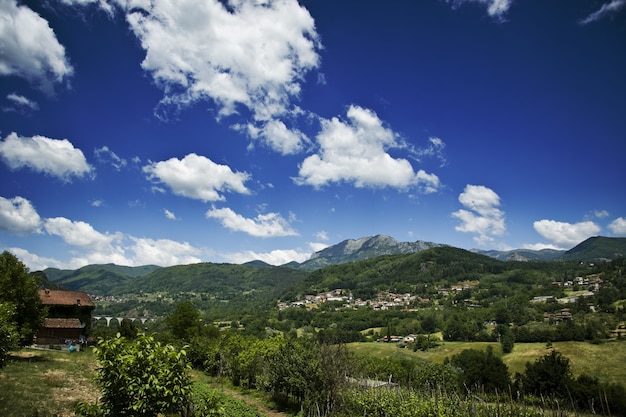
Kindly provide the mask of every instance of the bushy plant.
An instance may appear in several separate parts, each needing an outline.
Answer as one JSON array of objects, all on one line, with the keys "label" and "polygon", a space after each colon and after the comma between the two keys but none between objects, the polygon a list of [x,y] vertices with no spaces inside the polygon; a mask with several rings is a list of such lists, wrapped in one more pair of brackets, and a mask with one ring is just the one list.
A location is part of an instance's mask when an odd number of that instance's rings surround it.
[{"label": "bushy plant", "polygon": [[160,413],[181,413],[190,407],[190,380],[188,374],[189,367],[184,350],[177,350],[171,345],[162,345],[151,336],[141,334],[132,342],[118,334],[115,338],[100,341],[95,353],[101,367],[98,371],[97,381],[103,392],[99,405],[80,403],[77,408],[77,416],[116,416],[153,417]]}]

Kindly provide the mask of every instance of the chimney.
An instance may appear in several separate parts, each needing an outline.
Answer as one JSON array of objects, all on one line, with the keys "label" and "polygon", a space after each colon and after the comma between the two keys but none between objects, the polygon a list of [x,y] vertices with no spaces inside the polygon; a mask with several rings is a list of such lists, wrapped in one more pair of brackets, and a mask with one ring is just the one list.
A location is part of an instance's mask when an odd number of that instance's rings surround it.
[{"label": "chimney", "polygon": [[77,299],[77,304],[80,308],[81,304],[81,300],[79,299]]}]

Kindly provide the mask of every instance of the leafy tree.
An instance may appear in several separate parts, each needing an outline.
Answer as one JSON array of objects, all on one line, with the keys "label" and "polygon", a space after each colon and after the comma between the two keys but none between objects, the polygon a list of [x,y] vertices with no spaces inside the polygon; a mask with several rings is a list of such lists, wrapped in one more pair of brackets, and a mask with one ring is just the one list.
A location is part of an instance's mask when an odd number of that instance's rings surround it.
[{"label": "leafy tree", "polygon": [[202,325],[200,312],[196,309],[190,301],[186,301],[177,305],[174,312],[170,315],[166,317],[165,321],[171,333],[177,338],[185,342],[189,342],[193,337],[199,334],[201,325]]},{"label": "leafy tree", "polygon": [[162,414],[182,412],[190,407],[189,401],[191,388],[188,372],[189,367],[184,350],[177,350],[171,345],[162,345],[152,337],[141,333],[135,341],[128,341],[118,334],[116,338],[99,341],[99,346],[94,351],[101,365],[98,371],[97,381],[103,392],[100,404],[91,404],[79,403],[77,407],[77,415],[82,416],[105,417],[125,416],[140,417],[153,417]]},{"label": "leafy tree", "polygon": [[483,389],[488,392],[501,391],[506,390],[510,383],[510,378],[507,367],[502,360],[493,353],[493,349],[489,346],[486,351],[471,349],[464,350],[459,354],[452,357],[450,363],[462,370],[461,381],[461,385],[466,387]]},{"label": "leafy tree", "polygon": [[12,319],[20,338],[20,343],[25,344],[31,343],[35,335],[43,323],[45,316],[45,309],[41,301],[39,294],[39,285],[35,277],[28,274],[28,268],[12,254],[6,251],[0,255],[0,302],[7,302],[12,304],[14,308],[14,313]]},{"label": "leafy tree", "polygon": [[525,392],[530,394],[555,396],[563,398],[567,398],[568,394],[568,387],[572,382],[572,375],[570,369],[569,359],[556,350],[552,350],[550,353],[538,359],[533,363],[526,363],[526,373],[521,377],[522,387]]},{"label": "leafy tree", "polygon": [[13,318],[15,314],[13,305],[5,302],[0,302],[0,369],[5,366],[9,352],[17,346],[18,334]]}]

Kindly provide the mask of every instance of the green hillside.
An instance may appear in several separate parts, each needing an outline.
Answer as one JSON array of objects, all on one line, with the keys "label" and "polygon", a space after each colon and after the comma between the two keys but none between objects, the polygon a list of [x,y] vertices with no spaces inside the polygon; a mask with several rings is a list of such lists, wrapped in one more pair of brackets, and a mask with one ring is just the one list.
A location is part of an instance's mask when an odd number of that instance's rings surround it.
[{"label": "green hillside", "polygon": [[594,262],[612,259],[622,258],[626,257],[626,238],[613,238],[598,236],[589,238],[563,254],[562,259],[574,261],[583,261]]},{"label": "green hillside", "polygon": [[309,273],[289,268],[261,266],[226,264],[198,263],[196,264],[184,265],[161,268],[141,277],[128,281],[125,285],[114,288],[110,293],[119,294],[145,292],[164,292],[172,294],[183,292],[191,292],[204,295],[208,298],[222,300],[248,300],[252,299],[265,300],[273,299],[279,293],[301,281]]},{"label": "green hillside", "polygon": [[89,265],[76,270],[62,270],[54,268],[49,268],[43,271],[49,280],[55,284],[71,290],[81,290],[92,294],[107,295],[114,289],[125,285],[134,279],[148,274],[161,268],[155,265],[149,265],[137,267],[120,266],[112,264]]}]

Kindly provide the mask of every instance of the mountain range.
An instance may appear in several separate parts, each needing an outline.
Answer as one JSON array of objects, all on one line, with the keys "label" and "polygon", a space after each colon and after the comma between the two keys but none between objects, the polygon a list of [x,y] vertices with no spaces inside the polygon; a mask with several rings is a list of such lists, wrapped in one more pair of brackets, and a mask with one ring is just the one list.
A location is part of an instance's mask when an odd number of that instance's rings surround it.
[{"label": "mountain range", "polygon": [[[281,266],[273,266],[257,260],[243,265],[204,263],[166,267],[151,265],[132,267],[111,264],[86,266],[76,270],[64,270],[49,268],[43,271],[49,283],[69,289],[80,289],[92,294],[105,295],[129,293],[153,290],[172,292],[186,292],[209,293],[217,299],[228,300],[239,294],[265,294],[273,296],[304,278],[310,273],[330,266],[364,261],[375,258],[392,255],[407,255],[439,248],[453,248],[447,245],[424,241],[400,242],[386,235],[378,235],[357,239],[348,239],[313,254],[310,259],[302,263],[291,263]],[[626,257],[626,238],[592,237],[567,251],[545,249],[537,251],[522,249],[507,251],[466,251],[458,249],[459,253],[472,253],[503,261],[575,261],[596,262]]]}]

